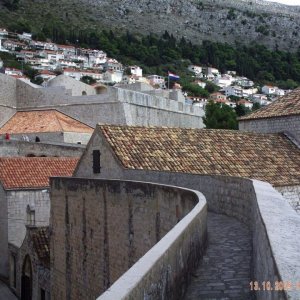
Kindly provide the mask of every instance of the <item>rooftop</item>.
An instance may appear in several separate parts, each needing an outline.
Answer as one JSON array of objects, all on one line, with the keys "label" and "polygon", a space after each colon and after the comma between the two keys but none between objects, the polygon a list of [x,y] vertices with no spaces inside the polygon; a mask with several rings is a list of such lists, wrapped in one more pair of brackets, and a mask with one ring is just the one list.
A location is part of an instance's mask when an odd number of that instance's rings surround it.
[{"label": "rooftop", "polygon": [[246,116],[241,117],[240,120],[246,120],[266,118],[286,116],[295,115],[299,115],[300,113],[300,88],[298,88],[293,91],[279,98],[267,106],[264,107]]},{"label": "rooftop", "polygon": [[5,190],[6,189],[16,189],[45,188],[49,187],[49,177],[56,176],[72,176],[74,170],[78,161],[78,158],[70,158],[62,157],[58,158],[54,157],[15,157],[3,158],[0,158],[0,180]]},{"label": "rooftop", "polygon": [[275,186],[291,185],[300,183],[300,149],[282,134],[262,134],[246,132],[225,130],[193,129],[146,127],[114,126],[109,125],[97,125],[105,137],[123,166],[129,169],[138,169],[177,172],[196,174],[226,175],[230,176],[251,178],[269,182]]},{"label": "rooftop", "polygon": [[17,112],[10,118],[8,122],[4,124],[0,130],[0,134],[10,133],[11,134],[30,133],[53,132],[72,132],[87,133],[91,133],[94,131],[91,127],[64,114],[55,110],[37,110],[35,111],[23,111]]}]

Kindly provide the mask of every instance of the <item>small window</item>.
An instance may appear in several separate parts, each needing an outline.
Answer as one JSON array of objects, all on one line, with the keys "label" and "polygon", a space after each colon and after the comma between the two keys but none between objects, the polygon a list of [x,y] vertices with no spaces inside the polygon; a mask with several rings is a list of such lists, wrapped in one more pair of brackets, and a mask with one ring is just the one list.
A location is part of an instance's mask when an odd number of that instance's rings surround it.
[{"label": "small window", "polygon": [[86,91],[82,91],[82,95],[87,95]]},{"label": "small window", "polygon": [[40,299],[42,300],[46,300],[46,293],[44,289],[40,289]]},{"label": "small window", "polygon": [[100,173],[101,168],[100,161],[100,157],[101,155],[100,150],[93,150],[93,172],[96,173]]},{"label": "small window", "polygon": [[33,209],[28,205],[27,208],[27,225],[31,226],[35,226],[35,210]]}]

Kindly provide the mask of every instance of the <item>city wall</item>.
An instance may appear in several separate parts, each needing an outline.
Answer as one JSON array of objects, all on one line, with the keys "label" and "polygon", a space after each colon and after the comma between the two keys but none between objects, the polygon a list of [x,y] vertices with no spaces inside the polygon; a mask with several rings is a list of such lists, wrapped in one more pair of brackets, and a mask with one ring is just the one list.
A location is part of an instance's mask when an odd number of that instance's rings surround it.
[{"label": "city wall", "polygon": [[1,87],[0,96],[0,104],[3,108],[3,115],[0,114],[0,123],[4,124],[16,110],[56,109],[89,125],[94,127],[98,123],[125,125],[155,126],[186,127],[200,128],[204,127],[201,119],[205,112],[200,108],[187,104],[174,92],[169,95],[175,100],[162,97],[159,95],[153,95],[127,89],[107,87],[107,92],[97,95],[94,94],[89,90],[86,96],[82,96],[84,85],[88,89],[92,88],[69,78],[65,86],[52,86],[43,88],[21,80],[17,80],[4,75],[0,75],[0,83]]},{"label": "city wall", "polygon": [[[148,297],[159,297],[169,299],[181,299],[190,278],[191,272],[196,266],[205,247],[206,241],[206,203],[202,195],[189,190],[140,182],[135,182],[73,178],[51,178],[51,185],[51,276],[52,284],[51,299],[95,299],[102,293],[141,258],[143,262],[137,263],[144,266],[136,275],[140,275],[147,268],[151,268],[151,275],[146,273],[143,283],[135,283],[135,299],[139,299],[142,294]],[[121,299],[114,295],[112,299]]]},{"label": "city wall", "polygon": [[[208,210],[234,217],[249,226],[252,232],[253,262],[253,272],[252,276],[253,280],[261,283],[264,281],[270,281],[274,287],[276,281],[281,282],[293,281],[296,285],[296,278],[300,278],[300,257],[299,253],[300,241],[295,239],[300,229],[300,221],[299,216],[285,200],[270,184],[263,182],[249,179],[220,176],[207,176],[161,172],[156,172],[137,170],[126,170],[120,178],[128,180],[144,180],[188,188],[199,191],[205,196],[208,206]],[[295,288],[287,291],[259,291],[255,292],[257,299],[262,300],[292,299],[296,300],[300,298],[300,291]],[[133,298],[125,296],[119,299],[131,299]],[[114,178],[118,178],[117,174]]]},{"label": "city wall", "polygon": [[59,143],[42,143],[44,142],[37,143],[33,141],[31,142],[22,141],[10,139],[10,140],[0,140],[0,157],[23,156],[34,156],[67,157],[80,157],[85,149],[85,145],[71,145],[73,144],[68,145]]}]

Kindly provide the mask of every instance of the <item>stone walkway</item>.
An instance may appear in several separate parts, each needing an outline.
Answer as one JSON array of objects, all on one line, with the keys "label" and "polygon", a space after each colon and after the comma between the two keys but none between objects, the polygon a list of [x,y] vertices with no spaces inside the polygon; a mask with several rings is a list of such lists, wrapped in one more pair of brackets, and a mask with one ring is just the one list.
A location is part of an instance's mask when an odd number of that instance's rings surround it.
[{"label": "stone walkway", "polygon": [[208,213],[208,247],[204,257],[194,275],[185,297],[186,300],[246,300],[251,299],[249,284],[250,280],[251,248],[251,234],[247,227],[235,219],[222,215]]},{"label": "stone walkway", "polygon": [[17,298],[4,283],[0,280],[0,300],[17,300]]}]

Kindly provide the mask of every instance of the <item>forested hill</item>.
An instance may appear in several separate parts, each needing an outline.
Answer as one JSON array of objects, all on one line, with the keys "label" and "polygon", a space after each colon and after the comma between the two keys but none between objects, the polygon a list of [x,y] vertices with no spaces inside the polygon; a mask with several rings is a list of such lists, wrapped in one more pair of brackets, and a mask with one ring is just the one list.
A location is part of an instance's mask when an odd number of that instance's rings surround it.
[{"label": "forested hill", "polygon": [[51,32],[74,31],[90,29],[111,29],[120,32],[128,30],[133,33],[144,34],[152,33],[163,34],[165,30],[179,39],[183,36],[195,44],[199,44],[204,40],[215,41],[232,44],[238,43],[250,45],[257,41],[271,49],[279,49],[293,52],[297,51],[300,45],[300,8],[286,6],[258,0],[137,0],[51,0],[47,1],[41,0],[0,0],[0,25],[15,30],[27,29],[27,31],[32,31],[39,35],[47,35]]}]

